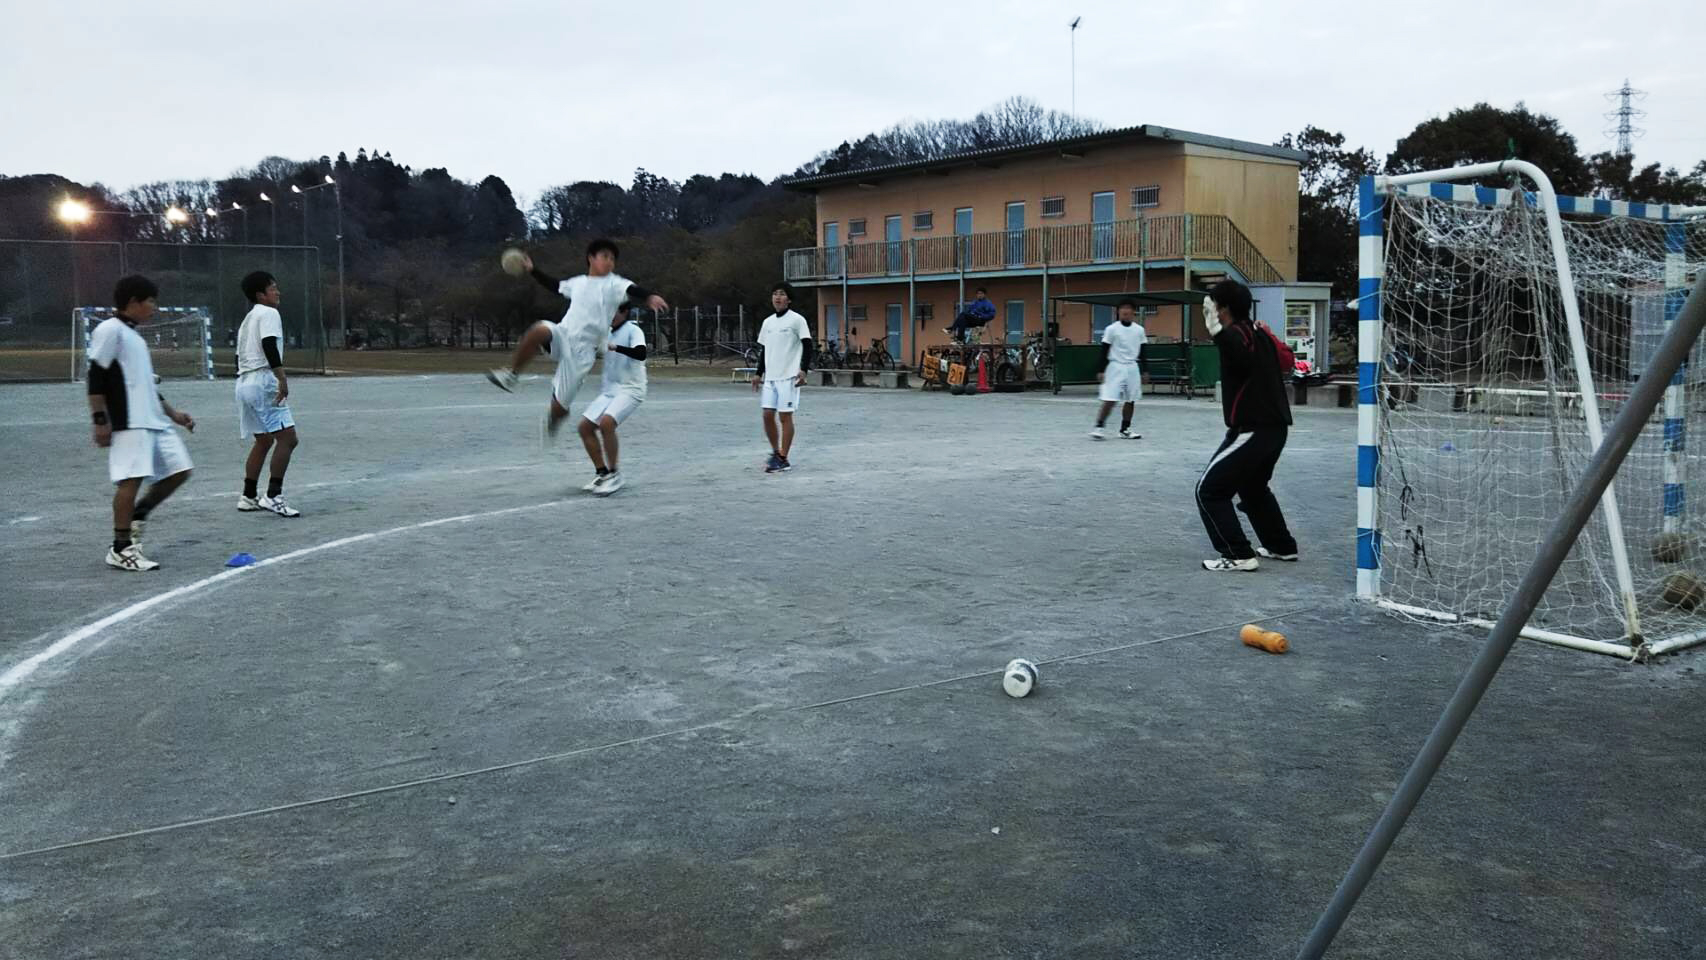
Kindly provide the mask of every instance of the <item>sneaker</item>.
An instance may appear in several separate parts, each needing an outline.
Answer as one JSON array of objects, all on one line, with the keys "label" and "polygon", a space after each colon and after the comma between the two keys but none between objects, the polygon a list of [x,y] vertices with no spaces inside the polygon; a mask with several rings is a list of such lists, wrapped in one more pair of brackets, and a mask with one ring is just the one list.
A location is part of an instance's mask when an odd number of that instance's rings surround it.
[{"label": "sneaker", "polygon": [[603,476],[600,483],[591,491],[597,496],[608,496],[622,488],[624,481],[619,471],[612,471]]},{"label": "sneaker", "polygon": [[1222,557],[1211,560],[1206,560],[1201,563],[1204,569],[1213,572],[1250,572],[1258,569],[1259,564],[1256,558],[1236,559]]},{"label": "sneaker", "polygon": [[144,557],[133,543],[122,551],[117,551],[110,548],[106,558],[106,564],[116,569],[133,572],[142,572],[155,570],[159,568],[159,564]]},{"label": "sneaker", "polygon": [[1089,435],[1091,439],[1099,441],[1105,439],[1105,432],[1103,428],[1100,426],[1093,428]]},{"label": "sneaker", "polygon": [[238,511],[248,512],[257,511],[261,508],[257,499],[244,495],[240,495],[239,501],[237,507]]},{"label": "sneaker", "polygon": [[1128,429],[1122,429],[1119,433],[1120,439],[1137,440],[1142,438],[1141,434]]},{"label": "sneaker", "polygon": [[597,492],[599,488],[603,483],[609,472],[602,472],[595,475],[593,479],[581,487],[582,492]]},{"label": "sneaker", "polygon": [[773,473],[780,472],[783,468],[782,464],[783,462],[780,456],[774,453],[768,458],[765,473]]},{"label": "sneaker", "polygon": [[784,472],[791,471],[792,467],[791,462],[785,458],[780,458],[779,463],[779,471]]},{"label": "sneaker", "polygon": [[288,505],[282,494],[275,497],[262,496],[257,502],[257,508],[272,512],[282,517],[292,518],[300,516],[300,512]]},{"label": "sneaker", "polygon": [[130,539],[134,545],[139,545],[143,540],[143,536],[147,525],[146,521],[133,519],[130,526]]},{"label": "sneaker", "polygon": [[1296,552],[1288,553],[1279,553],[1273,552],[1264,547],[1258,546],[1255,550],[1259,557],[1267,559],[1288,562],[1298,562],[1299,556]]},{"label": "sneaker", "polygon": [[494,385],[507,392],[512,392],[518,382],[518,377],[510,368],[496,368],[486,372],[486,378]]}]

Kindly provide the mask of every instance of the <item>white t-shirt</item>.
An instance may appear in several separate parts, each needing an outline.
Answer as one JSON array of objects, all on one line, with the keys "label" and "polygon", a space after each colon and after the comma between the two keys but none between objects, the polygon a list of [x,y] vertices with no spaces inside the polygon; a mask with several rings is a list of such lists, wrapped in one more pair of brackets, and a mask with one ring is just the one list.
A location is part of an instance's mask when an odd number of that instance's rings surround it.
[{"label": "white t-shirt", "polygon": [[562,281],[559,285],[559,293],[570,300],[570,305],[561,322],[570,342],[576,350],[584,350],[589,362],[592,354],[602,350],[610,332],[610,323],[618,307],[626,298],[631,281],[614,273],[600,277],[585,274]]},{"label": "white t-shirt", "polygon": [[142,335],[116,315],[103,321],[92,331],[88,351],[88,360],[104,370],[121,374],[121,383],[111,384],[105,394],[110,425],[114,431],[130,429],[167,430],[171,425],[160,401],[154,378],[154,372],[147,344]]},{"label": "white t-shirt", "polygon": [[1105,328],[1101,342],[1110,345],[1109,363],[1133,364],[1138,362],[1140,351],[1147,339],[1145,327],[1135,322],[1129,325],[1116,321]]},{"label": "white t-shirt", "polygon": [[793,379],[799,375],[803,356],[802,340],[812,339],[806,319],[790,309],[786,314],[773,315],[764,321],[757,339],[764,351],[763,360],[765,368],[764,379],[769,381]]},{"label": "white t-shirt", "polygon": [[284,338],[281,316],[278,310],[270,306],[257,303],[251,309],[240,324],[237,339],[237,366],[239,375],[271,368],[262,346],[262,341],[268,337],[275,337],[281,362],[284,354]]},{"label": "white t-shirt", "polygon": [[609,348],[620,346],[633,348],[646,345],[644,333],[636,323],[630,320],[609,334],[606,344],[606,352],[603,360],[602,393],[613,395],[625,394],[640,399],[645,397],[647,389],[647,376],[645,363]]}]

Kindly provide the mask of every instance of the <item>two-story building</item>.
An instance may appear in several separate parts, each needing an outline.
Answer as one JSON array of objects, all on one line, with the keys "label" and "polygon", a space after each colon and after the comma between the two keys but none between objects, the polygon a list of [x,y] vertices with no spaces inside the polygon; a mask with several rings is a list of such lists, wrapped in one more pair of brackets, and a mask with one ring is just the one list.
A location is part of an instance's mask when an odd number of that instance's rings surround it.
[{"label": "two-story building", "polygon": [[[973,151],[932,160],[794,178],[786,187],[815,194],[818,246],[786,251],[783,276],[794,285],[817,288],[816,335],[863,348],[880,336],[903,365],[916,363],[923,347],[948,341],[943,331],[977,287],[985,287],[998,312],[984,339],[1015,341],[1044,328],[1045,318],[1058,322],[1057,335],[1078,343],[1091,342],[1114,317],[1111,305],[1059,302],[1059,296],[1202,289],[1225,276],[1280,291],[1296,281],[1299,166],[1302,152],[1153,126],[1139,126],[1065,140]],[[1164,307],[1148,321],[1152,338],[1205,338],[1199,311]],[[1326,323],[1324,291],[1318,316],[1307,323],[1311,332]]]}]

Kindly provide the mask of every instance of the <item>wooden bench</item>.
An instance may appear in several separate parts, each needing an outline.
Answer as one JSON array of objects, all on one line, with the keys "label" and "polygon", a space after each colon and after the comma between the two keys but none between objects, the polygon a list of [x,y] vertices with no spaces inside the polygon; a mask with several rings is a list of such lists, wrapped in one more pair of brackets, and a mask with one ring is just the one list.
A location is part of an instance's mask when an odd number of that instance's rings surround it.
[{"label": "wooden bench", "polygon": [[738,383],[742,383],[750,381],[757,371],[755,367],[736,367],[732,372],[732,377],[731,382]]}]

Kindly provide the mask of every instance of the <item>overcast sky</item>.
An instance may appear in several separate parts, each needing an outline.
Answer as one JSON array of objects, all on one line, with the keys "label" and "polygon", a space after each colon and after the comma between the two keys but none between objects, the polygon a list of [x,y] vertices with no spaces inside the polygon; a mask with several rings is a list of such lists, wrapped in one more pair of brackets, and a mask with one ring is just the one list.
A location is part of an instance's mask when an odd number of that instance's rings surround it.
[{"label": "overcast sky", "polygon": [[908,119],[962,118],[1015,93],[1066,111],[1073,100],[1068,22],[1077,14],[1077,111],[1111,126],[1151,123],[1266,143],[1312,122],[1382,154],[1421,120],[1482,100],[1507,108],[1518,101],[1559,118],[1586,154],[1609,148],[1606,94],[1625,80],[1648,92],[1636,160],[1688,168],[1706,156],[1706,8],[1700,1],[1438,0],[1417,13],[1367,0],[1199,0],[1181,5],[1112,0],[1048,2],[800,2],[689,3],[678,0],[299,1],[283,5],[199,0],[5,0],[5,55],[0,58],[0,174],[54,173],[119,189],[159,179],[221,177],[271,154],[303,159],[374,147],[417,169],[438,165],[469,181],[496,172],[530,200],[544,186],[586,178],[628,183],[636,166],[679,180],[696,173],[751,172],[767,179],[846,139]]}]

